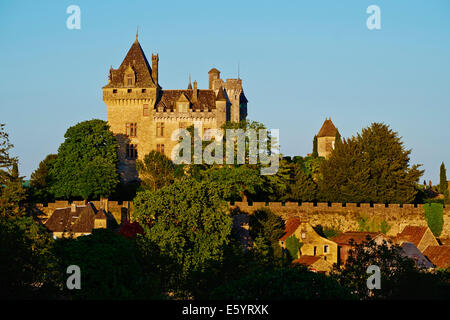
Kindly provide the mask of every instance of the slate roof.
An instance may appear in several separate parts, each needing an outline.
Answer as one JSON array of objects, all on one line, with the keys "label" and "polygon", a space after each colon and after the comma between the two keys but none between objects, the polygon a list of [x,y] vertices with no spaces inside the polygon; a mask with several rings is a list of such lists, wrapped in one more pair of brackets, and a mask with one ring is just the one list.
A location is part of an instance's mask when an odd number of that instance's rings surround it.
[{"label": "slate roof", "polygon": [[330,118],[325,120],[317,136],[318,137],[335,137],[337,132],[337,130]]},{"label": "slate roof", "polygon": [[410,242],[414,244],[416,246],[418,246],[425,233],[427,229],[427,227],[421,226],[406,226],[402,231],[402,232],[397,235],[396,240],[399,242]]},{"label": "slate roof", "polygon": [[163,90],[161,93],[157,103],[156,104],[156,109],[162,107],[166,109],[166,111],[173,109],[175,112],[176,108],[176,103],[182,94],[185,94],[192,106],[192,110],[203,110],[214,109],[216,108],[215,101],[215,94],[213,90],[203,89],[197,89],[197,102],[192,101],[193,90],[188,89],[186,90]]},{"label": "slate roof", "polygon": [[446,268],[450,267],[450,245],[444,245],[442,246],[429,246],[424,250],[424,254],[436,267],[441,268]]},{"label": "slate roof", "polygon": [[94,219],[106,219],[106,214],[98,212],[96,216],[95,208],[89,203],[86,205],[80,206],[76,206],[76,211],[72,213],[71,207],[56,209],[47,221],[46,220],[45,226],[52,232],[62,232],[85,233],[91,233],[94,226]]},{"label": "slate roof", "polygon": [[218,93],[216,99],[218,101],[225,101],[227,100],[225,96],[225,94],[223,88],[220,88],[218,91]]},{"label": "slate roof", "polygon": [[417,265],[421,267],[428,268],[433,268],[434,266],[422,253],[413,243],[409,242],[403,242],[401,246],[402,248],[402,255],[413,259],[416,260]]},{"label": "slate roof", "polygon": [[105,86],[105,88],[116,87],[124,87],[124,74],[126,70],[130,65],[136,74],[136,78],[135,87],[157,87],[152,76],[152,70],[144,53],[142,48],[137,39],[132,45],[122,63],[118,69],[111,69],[112,77],[111,82]]},{"label": "slate roof", "polygon": [[365,241],[367,241],[367,236],[370,236],[371,239],[375,239],[377,237],[382,234],[378,232],[346,232],[332,238],[331,240],[341,245],[344,244],[349,244],[349,243],[352,238],[354,242],[359,244]]}]

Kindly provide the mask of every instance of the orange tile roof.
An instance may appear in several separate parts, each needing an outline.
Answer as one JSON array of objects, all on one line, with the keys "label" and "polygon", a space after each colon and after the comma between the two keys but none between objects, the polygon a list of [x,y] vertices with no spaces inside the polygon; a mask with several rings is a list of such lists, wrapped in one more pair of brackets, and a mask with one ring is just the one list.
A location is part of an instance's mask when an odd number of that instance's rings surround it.
[{"label": "orange tile roof", "polygon": [[321,259],[321,258],[322,257],[318,256],[302,255],[300,258],[292,261],[293,264],[300,264],[304,265],[309,266]]},{"label": "orange tile roof", "polygon": [[449,245],[446,245],[442,246],[429,246],[424,250],[424,254],[433,264],[439,268],[446,268],[450,267],[450,247]]},{"label": "orange tile roof", "polygon": [[406,226],[401,233],[398,234],[396,238],[397,242],[410,242],[414,243],[414,245],[418,246],[425,233],[427,229],[427,227],[419,226]]},{"label": "orange tile roof", "polygon": [[301,222],[300,218],[289,218],[285,223],[285,233],[280,239],[280,241],[284,241],[296,231],[299,226],[300,226]]},{"label": "orange tile roof", "polygon": [[365,241],[367,241],[367,237],[368,235],[371,239],[375,239],[378,236],[382,234],[378,232],[346,232],[332,238],[330,239],[333,241],[339,244],[349,244],[349,243],[352,238],[355,243],[361,243]]}]

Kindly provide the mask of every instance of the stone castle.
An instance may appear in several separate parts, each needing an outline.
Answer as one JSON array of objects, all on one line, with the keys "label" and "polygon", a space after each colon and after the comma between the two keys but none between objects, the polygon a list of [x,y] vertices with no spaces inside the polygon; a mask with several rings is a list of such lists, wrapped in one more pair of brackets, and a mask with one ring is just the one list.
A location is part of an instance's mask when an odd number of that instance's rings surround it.
[{"label": "stone castle", "polygon": [[146,57],[136,34],[136,39],[118,69],[109,68],[108,85],[103,87],[103,100],[107,107],[107,121],[119,144],[119,170],[122,181],[127,182],[137,180],[136,160],[141,159],[152,150],[162,152],[170,158],[172,149],[178,142],[170,140],[173,131],[180,128],[186,128],[194,124],[202,130],[202,134],[209,129],[218,129],[227,121],[238,122],[247,118],[247,100],[244,94],[241,79],[221,79],[219,70],[212,68],[209,72],[209,89],[199,89],[195,80],[192,85],[190,79],[187,89],[164,90],[158,81],[158,68],[159,56],[152,54],[151,67]]}]

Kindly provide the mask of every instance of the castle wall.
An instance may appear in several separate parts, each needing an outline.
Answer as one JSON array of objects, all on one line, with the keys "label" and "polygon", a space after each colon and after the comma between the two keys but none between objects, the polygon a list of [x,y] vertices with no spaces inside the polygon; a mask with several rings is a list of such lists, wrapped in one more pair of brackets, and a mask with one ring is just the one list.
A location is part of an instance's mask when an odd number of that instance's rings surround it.
[{"label": "castle wall", "polygon": [[334,148],[335,137],[318,137],[317,144],[318,150],[318,154],[321,158],[322,157],[328,158]]},{"label": "castle wall", "polygon": [[[247,202],[236,202],[230,205],[230,209],[237,209],[242,213],[252,214],[256,209],[263,208],[268,208],[276,214],[280,215],[284,219],[291,217],[302,217],[307,219],[312,226],[320,225],[337,229],[343,232],[350,231],[357,231],[361,217],[364,217],[377,223],[384,221],[391,227],[386,235],[393,237],[401,232],[406,225],[427,226],[427,222],[424,215],[424,205],[405,204],[401,206],[397,204],[391,204],[386,207],[384,204],[373,204],[372,208],[369,204],[363,204],[347,203],[345,207],[340,203],[331,203],[330,207],[327,203],[317,203],[316,207],[313,203],[304,203],[300,204],[292,202],[286,202],[284,205],[279,202],[255,202],[251,204]],[[131,219],[133,210],[133,203],[127,201],[121,202],[105,200],[99,201],[91,201],[97,209],[103,208],[107,212],[111,213],[119,224],[127,219]],[[56,208],[69,207],[70,205],[68,201],[58,201],[44,206],[38,203],[37,208],[43,212],[53,213]],[[450,206],[444,207],[444,224],[442,233],[440,237],[444,239],[450,238]]]}]

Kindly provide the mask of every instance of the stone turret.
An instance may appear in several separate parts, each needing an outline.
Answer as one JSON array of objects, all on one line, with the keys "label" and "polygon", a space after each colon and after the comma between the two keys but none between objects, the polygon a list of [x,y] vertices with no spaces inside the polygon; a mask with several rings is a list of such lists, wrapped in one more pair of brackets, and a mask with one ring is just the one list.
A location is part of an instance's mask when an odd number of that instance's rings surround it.
[{"label": "stone turret", "polygon": [[319,157],[323,157],[328,158],[331,153],[334,149],[335,145],[336,135],[338,131],[331,120],[331,116],[330,118],[325,120],[317,136],[317,143],[318,153]]},{"label": "stone turret", "polygon": [[158,85],[158,68],[159,56],[158,54],[154,55],[152,53],[152,77],[156,85]]}]

